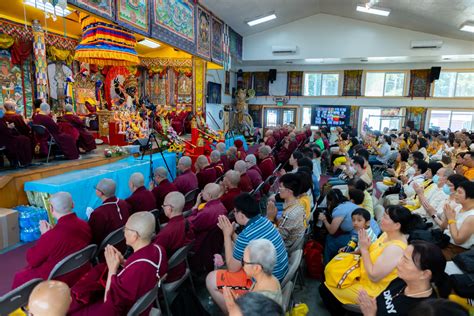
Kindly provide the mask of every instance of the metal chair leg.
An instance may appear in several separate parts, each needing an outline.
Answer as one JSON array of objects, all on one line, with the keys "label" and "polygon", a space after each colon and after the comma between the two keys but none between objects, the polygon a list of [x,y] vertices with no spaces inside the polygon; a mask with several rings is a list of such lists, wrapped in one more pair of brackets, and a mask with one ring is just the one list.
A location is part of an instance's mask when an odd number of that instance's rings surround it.
[{"label": "metal chair leg", "polygon": [[51,151],[52,146],[52,142],[51,141],[49,142],[48,153],[46,163],[50,162],[49,161],[49,159]]}]

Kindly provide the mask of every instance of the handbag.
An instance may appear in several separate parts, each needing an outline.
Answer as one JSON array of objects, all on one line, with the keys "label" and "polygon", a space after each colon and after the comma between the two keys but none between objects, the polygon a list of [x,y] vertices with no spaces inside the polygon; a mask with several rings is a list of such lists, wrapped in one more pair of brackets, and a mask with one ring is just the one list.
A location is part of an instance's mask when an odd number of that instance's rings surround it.
[{"label": "handbag", "polygon": [[474,273],[474,249],[470,249],[470,250],[464,252],[457,255],[453,258],[454,263],[463,271],[469,273]]},{"label": "handbag", "polygon": [[349,253],[338,253],[326,266],[325,271],[326,285],[330,287],[342,289],[351,286],[354,282],[360,278],[361,272],[359,260],[360,260],[360,255],[357,255]]}]

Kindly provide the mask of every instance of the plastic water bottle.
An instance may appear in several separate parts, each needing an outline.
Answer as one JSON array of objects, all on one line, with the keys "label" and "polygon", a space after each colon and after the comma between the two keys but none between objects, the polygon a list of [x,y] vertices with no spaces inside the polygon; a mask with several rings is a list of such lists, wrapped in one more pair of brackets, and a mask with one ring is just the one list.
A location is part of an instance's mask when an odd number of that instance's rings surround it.
[{"label": "plastic water bottle", "polygon": [[350,240],[347,245],[344,249],[344,252],[349,253],[349,252],[353,252],[356,249],[358,241],[358,236],[356,235],[352,235]]}]

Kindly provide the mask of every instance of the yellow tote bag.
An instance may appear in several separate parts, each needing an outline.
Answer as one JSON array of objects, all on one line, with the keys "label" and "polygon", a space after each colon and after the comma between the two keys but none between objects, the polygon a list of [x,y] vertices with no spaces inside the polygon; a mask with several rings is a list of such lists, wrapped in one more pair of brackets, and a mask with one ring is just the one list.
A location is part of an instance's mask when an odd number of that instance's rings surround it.
[{"label": "yellow tote bag", "polygon": [[359,260],[361,256],[349,253],[339,253],[326,265],[325,272],[325,282],[328,287],[338,288],[342,289],[351,286],[354,282],[360,278],[361,274]]}]

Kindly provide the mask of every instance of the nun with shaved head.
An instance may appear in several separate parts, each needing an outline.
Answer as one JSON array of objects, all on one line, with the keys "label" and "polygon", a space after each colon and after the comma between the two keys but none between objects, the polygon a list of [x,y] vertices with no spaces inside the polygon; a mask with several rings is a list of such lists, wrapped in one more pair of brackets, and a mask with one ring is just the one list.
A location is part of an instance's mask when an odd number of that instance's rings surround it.
[{"label": "nun with shaved head", "polygon": [[[133,254],[125,260],[122,254],[113,245],[108,245],[105,249],[106,264],[99,264],[88,275],[107,275],[101,295],[90,296],[87,302],[79,299],[78,290],[85,288],[81,282],[89,282],[87,275],[72,288],[73,302],[69,311],[69,315],[125,315],[139,298],[155,287],[167,271],[167,260],[166,251],[160,246],[152,242],[154,238],[155,228],[155,221],[153,215],[149,212],[138,212],[129,217],[124,228],[125,243],[133,249]],[[96,273],[102,269],[102,273]]]},{"label": "nun with shaved head", "polygon": [[151,211],[157,208],[156,204],[156,200],[154,194],[146,189],[144,185],[145,181],[143,174],[139,172],[135,172],[130,176],[129,183],[129,188],[132,193],[131,196],[126,199],[126,201],[129,205],[130,210],[130,214],[143,211]]}]

